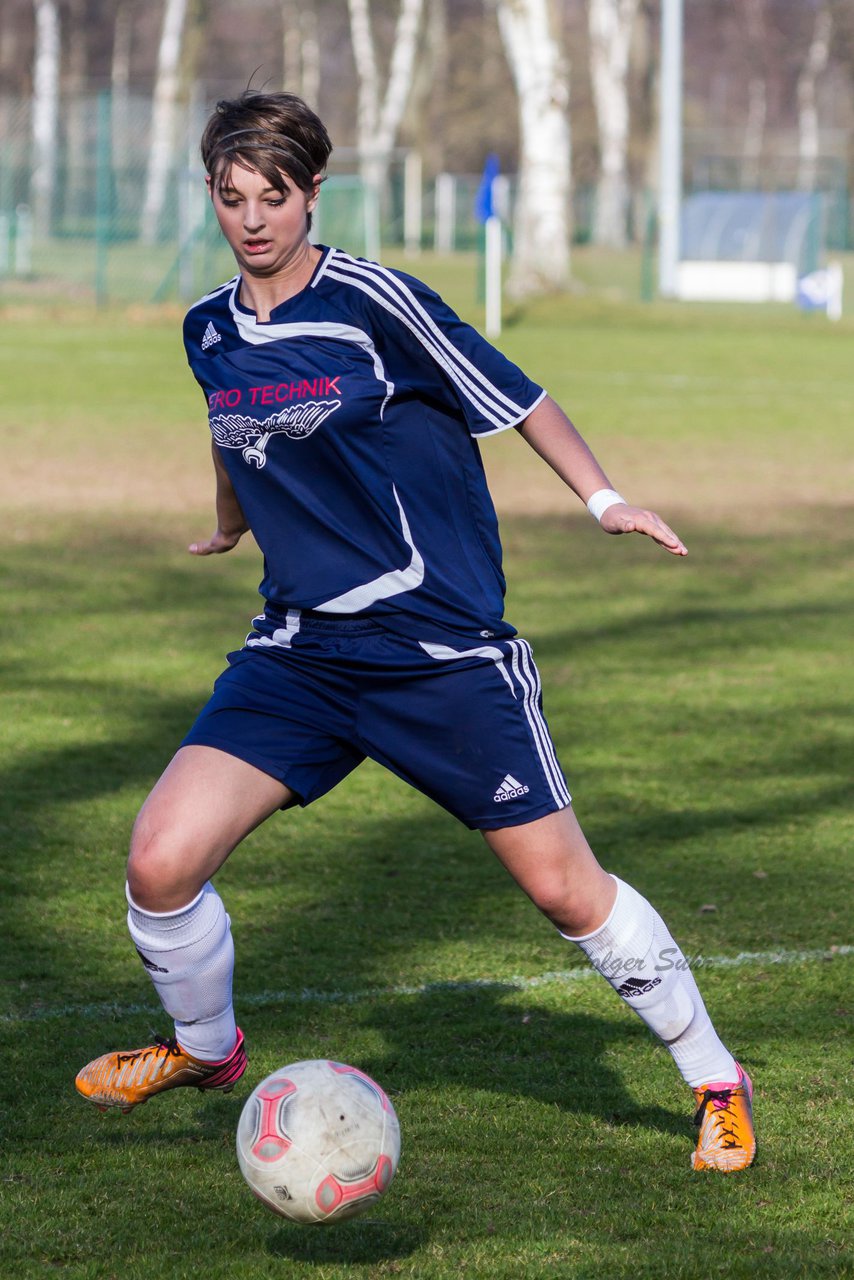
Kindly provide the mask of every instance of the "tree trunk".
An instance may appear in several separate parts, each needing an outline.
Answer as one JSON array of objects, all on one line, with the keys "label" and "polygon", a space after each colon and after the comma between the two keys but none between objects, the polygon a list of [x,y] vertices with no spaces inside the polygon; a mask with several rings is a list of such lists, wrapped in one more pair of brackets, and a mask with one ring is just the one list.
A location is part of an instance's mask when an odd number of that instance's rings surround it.
[{"label": "tree trunk", "polygon": [[64,107],[66,144],[65,153],[65,190],[64,207],[66,215],[75,220],[84,213],[91,188],[91,179],[87,174],[86,162],[89,145],[87,134],[87,115],[91,106],[86,98],[88,53],[87,40],[87,0],[67,0],[67,73],[65,81]]},{"label": "tree trunk", "polygon": [[569,71],[552,32],[547,0],[497,0],[498,18],[506,55],[512,70],[518,97],[520,145],[519,179],[516,203],[514,248],[508,291],[517,297],[564,287],[569,283],[570,249],[569,215],[571,188],[570,168]]},{"label": "tree trunk", "polygon": [[657,31],[654,26],[650,0],[639,5],[630,52],[630,77],[634,80],[635,88],[630,121],[630,134],[636,132],[639,154],[639,165],[642,188],[634,194],[634,236],[645,243],[651,231],[651,194],[657,187],[660,164],[658,143],[659,61]]},{"label": "tree trunk", "polygon": [[590,39],[591,76],[598,126],[600,167],[594,228],[595,243],[618,248],[624,247],[627,241],[627,208],[629,192],[627,165],[629,128],[628,67],[633,25],[638,7],[638,0],[588,0],[588,19]]},{"label": "tree trunk", "polygon": [[798,82],[797,91],[799,119],[798,187],[803,190],[812,190],[816,182],[820,141],[816,89],[819,77],[826,71],[829,59],[832,22],[831,11],[825,3],[817,11],[810,47]]},{"label": "tree trunk", "polygon": [[132,12],[129,0],[124,0],[115,10],[111,66],[111,120],[112,162],[114,169],[119,170],[125,162],[129,140],[129,94],[132,27]]},{"label": "tree trunk", "polygon": [[761,75],[754,75],[749,78],[748,89],[748,107],[744,133],[743,152],[744,157],[743,182],[744,187],[756,187],[760,182],[760,164],[763,147],[764,132],[767,113],[767,94],[765,77]]},{"label": "tree trunk", "polygon": [[367,180],[370,176],[368,158],[375,145],[378,129],[380,88],[368,0],[348,0],[352,45],[358,80],[356,135],[363,175]]},{"label": "tree trunk", "polygon": [[767,89],[765,69],[768,35],[765,17],[765,0],[746,0],[745,12],[746,26],[746,48],[750,69],[748,77],[748,102],[743,142],[743,163],[742,185],[746,187],[758,186],[760,178],[760,164],[763,148],[764,134],[767,112]]},{"label": "tree trunk", "polygon": [[447,0],[431,0],[427,7],[424,35],[414,70],[412,85],[405,118],[407,136],[412,138],[427,170],[438,175],[445,169],[445,117],[449,80],[448,23]]},{"label": "tree trunk", "polygon": [[31,178],[31,195],[33,208],[34,230],[37,236],[44,238],[50,234],[57,167],[59,110],[58,89],[60,73],[60,30],[57,0],[35,0],[35,41],[33,79],[33,103],[32,120],[33,164]]},{"label": "tree trunk", "polygon": [[301,97],[312,106],[316,106],[320,82],[320,53],[317,16],[315,7],[303,4],[300,0],[280,0],[283,32],[283,53],[284,89]]},{"label": "tree trunk", "polygon": [[110,80],[111,85],[110,120],[111,158],[115,184],[118,217],[125,215],[132,207],[132,185],[129,181],[129,153],[131,132],[129,92],[132,37],[132,0],[121,0],[115,10]]},{"label": "tree trunk", "polygon": [[319,28],[316,9],[311,5],[303,5],[300,17],[301,43],[301,88],[300,93],[304,100],[316,108],[318,103],[320,88],[320,76],[321,62]]},{"label": "tree trunk", "polygon": [[401,0],[385,94],[381,96],[380,81],[371,22],[370,0],[348,0],[353,48],[359,84],[357,116],[357,139],[362,177],[368,187],[378,193],[384,188],[392,151],[407,102],[412,81],[418,30],[424,0]]},{"label": "tree trunk", "polygon": [[148,163],[140,229],[141,240],[146,244],[153,244],[156,239],[160,220],[165,203],[171,165],[173,156],[182,43],[187,12],[187,0],[165,0],[152,111]]}]

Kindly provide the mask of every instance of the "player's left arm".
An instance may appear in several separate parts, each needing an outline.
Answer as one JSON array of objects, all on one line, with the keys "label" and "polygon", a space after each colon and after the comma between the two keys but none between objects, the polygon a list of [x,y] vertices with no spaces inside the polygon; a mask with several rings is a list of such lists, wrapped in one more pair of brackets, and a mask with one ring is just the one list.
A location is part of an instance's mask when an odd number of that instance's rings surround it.
[{"label": "player's left arm", "polygon": [[217,520],[217,529],[207,540],[192,543],[188,549],[191,554],[201,556],[226,553],[235,547],[243,534],[249,530],[249,524],[243,512],[216,443],[212,441],[211,450],[216,479],[216,495],[215,504]]},{"label": "player's left arm", "polygon": [[[546,395],[516,428],[526,441],[585,503],[595,492],[613,487],[586,442],[556,402]],[[647,535],[673,555],[687,555],[687,549],[679,538],[655,512],[624,503],[617,503],[605,509],[600,521],[602,528],[610,534],[637,533]]]}]

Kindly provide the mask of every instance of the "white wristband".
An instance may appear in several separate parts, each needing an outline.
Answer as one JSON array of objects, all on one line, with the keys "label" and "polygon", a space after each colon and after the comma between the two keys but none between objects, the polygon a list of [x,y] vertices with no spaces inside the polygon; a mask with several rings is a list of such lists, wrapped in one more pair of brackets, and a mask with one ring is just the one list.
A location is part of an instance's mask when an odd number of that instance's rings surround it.
[{"label": "white wristband", "polygon": [[590,513],[596,520],[601,522],[602,515],[610,507],[617,504],[625,504],[625,499],[617,492],[611,489],[602,489],[595,492],[588,500],[586,504]]}]

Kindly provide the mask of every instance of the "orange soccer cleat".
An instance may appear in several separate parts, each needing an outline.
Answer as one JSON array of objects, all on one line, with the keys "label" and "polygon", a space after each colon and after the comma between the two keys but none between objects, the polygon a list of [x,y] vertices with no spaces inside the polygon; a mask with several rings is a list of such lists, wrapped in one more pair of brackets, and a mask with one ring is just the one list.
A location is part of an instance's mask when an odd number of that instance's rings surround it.
[{"label": "orange soccer cleat", "polygon": [[185,1086],[229,1092],[246,1069],[247,1059],[242,1032],[238,1029],[237,1043],[229,1057],[218,1063],[210,1063],[193,1057],[180,1048],[175,1037],[167,1040],[156,1036],[154,1044],[138,1050],[111,1052],[92,1061],[80,1071],[75,1080],[75,1086],[80,1094],[103,1110],[116,1106],[126,1113],[156,1094],[168,1089]]},{"label": "orange soccer cleat", "polygon": [[751,1165],[755,1157],[756,1145],[752,1114],[752,1101],[753,1087],[750,1078],[739,1065],[739,1081],[734,1084],[716,1083],[693,1089],[697,1105],[694,1122],[699,1128],[697,1146],[692,1158],[693,1169],[714,1169],[725,1173],[739,1171]]}]

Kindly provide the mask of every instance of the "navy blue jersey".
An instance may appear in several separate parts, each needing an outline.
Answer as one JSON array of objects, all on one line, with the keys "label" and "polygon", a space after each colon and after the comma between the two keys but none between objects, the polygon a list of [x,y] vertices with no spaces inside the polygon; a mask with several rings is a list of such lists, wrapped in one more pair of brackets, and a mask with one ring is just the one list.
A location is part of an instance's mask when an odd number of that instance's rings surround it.
[{"label": "navy blue jersey", "polygon": [[325,247],[309,284],[262,322],[239,302],[239,275],[199,301],[185,318],[184,337],[189,363],[207,398],[211,432],[245,515],[265,558],[261,594],[277,608],[371,617],[404,635],[424,635],[426,622],[452,633],[505,636],[514,631],[503,619],[504,582],[497,522],[475,437],[499,431],[523,421],[545,393],[417,279]]}]

